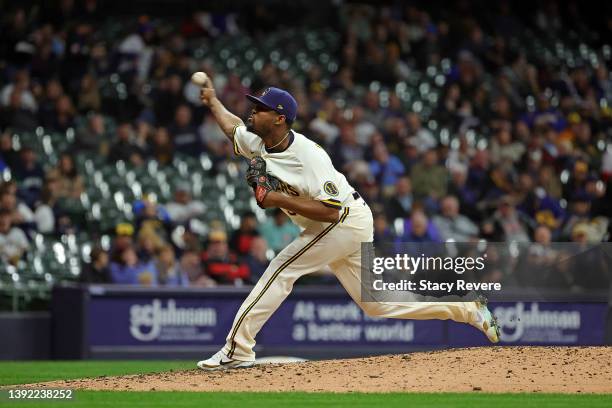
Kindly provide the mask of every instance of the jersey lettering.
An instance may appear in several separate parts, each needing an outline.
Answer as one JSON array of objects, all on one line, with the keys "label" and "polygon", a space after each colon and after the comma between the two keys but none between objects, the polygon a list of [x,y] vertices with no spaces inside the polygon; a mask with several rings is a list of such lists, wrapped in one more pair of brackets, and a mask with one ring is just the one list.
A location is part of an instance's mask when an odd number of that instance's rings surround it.
[{"label": "jersey lettering", "polygon": [[283,193],[294,196],[299,196],[300,194],[299,193],[294,187],[287,183],[281,180],[279,180],[279,187],[277,191],[283,192]]}]

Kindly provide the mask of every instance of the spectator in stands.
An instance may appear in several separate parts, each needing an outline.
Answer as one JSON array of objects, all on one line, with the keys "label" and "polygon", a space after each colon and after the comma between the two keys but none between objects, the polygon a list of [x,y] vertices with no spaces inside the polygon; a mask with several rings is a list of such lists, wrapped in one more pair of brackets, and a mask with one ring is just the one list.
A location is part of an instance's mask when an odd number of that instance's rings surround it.
[{"label": "spectator in stands", "polygon": [[63,87],[58,79],[54,78],[46,82],[45,91],[41,98],[38,111],[38,115],[40,122],[43,126],[47,126],[55,121],[56,110],[57,102],[64,93]]},{"label": "spectator in stands", "polygon": [[13,215],[13,224],[27,228],[34,220],[34,215],[30,207],[17,196],[17,184],[13,181],[6,181],[0,187],[0,208],[10,211]]},{"label": "spectator in stands", "polygon": [[230,284],[239,285],[249,278],[249,270],[246,264],[240,262],[237,255],[231,251],[228,246],[226,232],[219,230],[212,230],[208,237],[208,245],[206,250],[202,254],[202,267],[205,274],[220,284]]},{"label": "spectator in stands", "polygon": [[136,251],[137,249],[137,255],[140,261],[147,263],[154,260],[154,259],[164,244],[160,236],[156,234],[155,230],[147,225],[139,230]]},{"label": "spectator in stands", "polygon": [[216,282],[203,271],[201,261],[201,252],[197,252],[193,250],[185,250],[180,258],[180,268],[187,276],[191,286],[206,287],[211,287],[216,286]]},{"label": "spectator in stands", "polygon": [[59,158],[57,167],[48,172],[47,176],[56,179],[59,185],[57,193],[59,198],[79,199],[84,190],[84,183],[82,177],[78,174],[72,154],[66,153],[62,153]]},{"label": "spectator in stands", "polygon": [[416,112],[411,112],[406,115],[406,120],[408,128],[408,137],[415,141],[417,148],[420,153],[424,153],[429,150],[435,148],[437,144],[436,140],[432,133],[427,129],[422,127],[421,120],[420,116]]},{"label": "spectator in stands", "polygon": [[175,117],[173,123],[169,126],[168,130],[172,138],[175,151],[191,156],[197,156],[203,151],[202,147],[202,143],[196,127],[192,125],[192,114],[188,105],[180,105],[176,108]]},{"label": "spectator in stands", "polygon": [[20,260],[24,253],[28,251],[30,247],[29,243],[25,234],[22,230],[12,225],[12,216],[11,212],[5,209],[0,209],[0,258],[4,262],[15,264]]},{"label": "spectator in stands", "polygon": [[27,228],[29,223],[30,224],[34,222],[34,214],[28,206],[22,202],[18,201],[17,197],[11,189],[10,183],[4,183],[0,189],[0,209],[8,212],[11,216],[11,221],[12,225],[19,226]]},{"label": "spectator in stands", "polygon": [[86,74],[81,79],[77,102],[77,107],[80,113],[86,113],[90,111],[98,112],[101,107],[101,97],[98,89],[97,80],[92,74]]},{"label": "spectator in stands", "polygon": [[[579,251],[569,258],[568,263],[568,270],[572,277],[571,282],[574,286],[571,288],[575,291],[593,290],[595,289],[608,288],[610,284],[610,278],[609,257],[604,250],[595,250],[594,246],[588,243],[596,243],[600,241],[598,233],[593,226],[587,223],[582,222],[575,225],[572,231],[571,239],[578,247]],[[567,288],[567,284],[560,286]]]},{"label": "spectator in stands", "polygon": [[[376,127],[373,122],[378,118],[374,117],[367,118],[364,109],[360,106],[355,106],[352,110],[352,122],[354,126],[357,143],[361,146],[366,148],[374,143],[374,135],[378,133]],[[375,94],[376,100],[378,100],[378,96]],[[379,112],[376,110],[372,112]]]},{"label": "spectator in stands", "polygon": [[184,230],[180,234],[180,228],[174,230],[179,233],[173,234],[172,241],[175,246],[179,249],[184,252],[194,252],[198,254],[198,258],[203,249],[202,241],[199,234],[195,232],[191,225],[191,222],[184,226]]},{"label": "spectator in stands", "polygon": [[155,131],[150,143],[148,150],[151,157],[163,166],[170,165],[172,162],[174,155],[174,147],[170,138],[170,135],[166,127],[158,127]]},{"label": "spectator in stands", "polygon": [[160,285],[167,286],[180,286],[185,287],[189,285],[189,280],[185,271],[181,269],[181,265],[176,259],[174,249],[169,245],[164,245],[159,248],[155,264],[158,272],[158,280]]},{"label": "spectator in stands", "polygon": [[454,196],[446,196],[441,200],[440,209],[442,214],[434,216],[433,221],[441,235],[442,240],[446,241],[465,242],[472,242],[478,238],[479,228],[467,217],[459,213],[459,200]]},{"label": "spectator in stands", "polygon": [[251,252],[251,248],[254,239],[260,235],[257,229],[258,225],[256,216],[253,212],[249,211],[242,215],[240,223],[239,229],[233,232],[230,241],[230,247],[234,249],[240,256],[246,256]]},{"label": "spectator in stands", "polygon": [[519,182],[516,190],[515,197],[519,203],[517,207],[521,213],[527,216],[530,222],[548,226],[552,230],[556,232],[561,226],[565,218],[565,212],[558,203],[558,201],[547,195],[545,190],[541,188],[536,188],[532,176],[528,173],[524,173],[519,176]]},{"label": "spectator in stands", "polygon": [[133,245],[134,226],[132,224],[121,222],[116,225],[114,231],[115,235],[111,246],[110,255],[111,259],[119,259],[119,254],[126,248]]},{"label": "spectator in stands", "polygon": [[435,200],[439,199],[445,195],[447,190],[448,173],[446,168],[438,164],[438,153],[433,148],[424,153],[422,161],[414,165],[411,172],[411,178],[413,185],[413,190],[416,197],[421,199],[425,199],[429,198]]},{"label": "spectator in stands", "polygon": [[128,122],[122,122],[117,128],[117,141],[113,143],[110,149],[108,157],[109,162],[114,163],[121,160],[127,163],[135,152],[140,152],[140,148],[133,142],[133,126]]},{"label": "spectator in stands", "polygon": [[139,148],[141,155],[144,155],[149,147],[151,139],[153,138],[153,134],[154,130],[151,124],[146,120],[142,118],[139,118],[136,123],[136,126],[133,143]]},{"label": "spectator in stands", "polygon": [[36,112],[38,107],[37,104],[36,99],[31,90],[31,81],[30,76],[27,70],[21,69],[15,73],[14,77],[12,82],[4,86],[0,92],[0,105],[4,107],[11,105],[11,96],[16,94],[19,97],[16,99],[17,105],[20,108],[26,109],[32,112]]},{"label": "spectator in stands", "polygon": [[11,170],[13,173],[17,169],[20,158],[20,152],[13,148],[11,135],[8,131],[0,134],[0,157],[3,161]]},{"label": "spectator in stands", "polygon": [[74,147],[75,151],[81,151],[89,153],[107,155],[109,148],[107,138],[106,128],[103,115],[95,113],[89,116],[86,127],[78,130],[76,134],[75,143]]},{"label": "spectator in stands", "polygon": [[35,208],[34,215],[34,220],[36,223],[36,229],[43,234],[49,234],[53,233],[55,229],[56,217],[55,218],[57,195],[57,181],[53,179],[47,179],[47,181],[41,192],[40,199]]},{"label": "spectator in stands", "polygon": [[364,159],[365,156],[363,147],[357,143],[354,126],[351,124],[343,124],[340,129],[340,137],[336,139],[332,147],[331,156],[336,168],[347,173],[350,173],[352,164]]},{"label": "spectator in stands", "polygon": [[36,154],[30,147],[23,147],[20,153],[20,161],[14,164],[11,169],[15,179],[19,185],[20,194],[29,205],[33,205],[38,197],[45,179],[45,174],[41,165],[37,158]]},{"label": "spectator in stands", "polygon": [[151,195],[145,195],[142,199],[135,202],[132,207],[134,215],[136,218],[136,230],[140,231],[144,229],[151,229],[166,242],[172,225],[170,217],[165,207],[156,202]]},{"label": "spectator in stands", "polygon": [[592,217],[591,212],[591,197],[584,191],[574,194],[574,200],[570,204],[570,210],[566,220],[562,228],[562,237],[574,239],[574,231],[578,225],[586,225],[586,228],[582,227],[578,230],[584,233],[588,242],[601,241],[607,232],[609,225],[609,219],[606,217]]},{"label": "spectator in stands", "polygon": [[466,182],[470,186],[478,186],[477,189],[479,193],[477,197],[481,197],[487,192],[483,189],[488,188],[487,184],[489,173],[491,166],[490,155],[488,150],[476,150],[471,158],[468,168],[468,173]]},{"label": "spectator in stands", "polygon": [[17,87],[12,89],[9,95],[9,100],[7,106],[0,108],[0,128],[10,128],[16,131],[33,131],[37,125],[37,120],[35,112],[23,106],[22,101],[23,100],[22,95],[25,92],[20,88]]},{"label": "spectator in stands", "polygon": [[526,252],[526,258],[518,258],[523,262],[517,267],[517,271],[513,276],[523,287],[562,287],[564,282],[569,282],[568,278],[563,269],[555,266],[559,262],[560,252],[551,245],[552,232],[547,226],[541,225],[534,230],[533,237],[534,244],[522,245],[518,247],[521,252]]},{"label": "spectator in stands", "polygon": [[553,167],[548,165],[549,166],[543,166],[539,169],[538,174],[537,182],[538,186],[543,188],[549,196],[555,199],[560,199],[562,196],[562,188],[561,183],[558,176],[555,172]]},{"label": "spectator in stands", "polygon": [[[52,169],[48,172],[42,192],[34,207],[35,209],[35,221],[37,226],[43,229],[39,232],[51,233],[56,232],[58,235],[75,233],[77,229],[86,223],[85,216],[80,200],[80,195],[79,191],[83,188],[80,176],[74,177],[62,177],[59,170],[60,162],[57,168]],[[73,196],[67,196],[63,194],[70,194],[70,187],[76,186],[77,190],[72,192]],[[66,169],[70,166],[65,164]],[[71,171],[67,173],[73,175]],[[72,157],[68,160],[72,161]]]},{"label": "spectator in stands", "polygon": [[187,222],[192,218],[196,218],[204,214],[206,206],[203,202],[192,199],[190,191],[191,191],[190,185],[186,183],[180,183],[175,190],[174,200],[166,204],[165,207],[171,221],[176,224],[183,224]]},{"label": "spectator in stands", "polygon": [[100,284],[111,283],[111,276],[109,266],[109,258],[107,252],[100,247],[94,247],[92,250],[90,255],[91,261],[85,265],[81,273],[80,280],[84,283],[98,283]]},{"label": "spectator in stands", "polygon": [[588,178],[589,174],[589,167],[588,163],[583,160],[578,160],[573,164],[572,172],[567,183],[563,187],[563,196],[570,201],[574,200],[574,195],[580,195],[584,190],[584,186]]},{"label": "spectator in stands", "polygon": [[110,274],[113,283],[120,284],[136,284],[146,286],[156,286],[158,282],[158,275],[154,264],[152,261],[144,263],[139,260],[135,250],[130,244],[124,248],[116,252],[110,264]]},{"label": "spectator in stands", "polygon": [[401,161],[394,155],[390,155],[385,144],[381,142],[376,144],[373,149],[373,159],[370,163],[370,170],[372,175],[382,188],[384,197],[389,197],[394,195],[395,191],[395,186],[399,178],[400,177],[405,174],[405,169]]},{"label": "spectator in stands", "polygon": [[138,149],[132,152],[129,158],[129,165],[134,168],[142,168],[145,162],[145,154],[142,149]]},{"label": "spectator in stands", "polygon": [[473,220],[480,221],[481,215],[477,207],[479,196],[478,186],[474,186],[467,183],[468,175],[467,167],[460,165],[456,165],[451,170],[451,179],[449,183],[448,194],[457,197],[460,203],[460,213],[464,214]]},{"label": "spectator in stands", "polygon": [[516,164],[525,152],[525,146],[521,143],[513,141],[511,132],[509,128],[509,124],[506,124],[499,127],[496,132],[490,148],[491,152],[491,160],[497,162],[508,161]]},{"label": "spectator in stands", "polygon": [[578,194],[575,194],[570,204],[570,211],[563,227],[562,237],[571,238],[575,226],[583,222],[588,224],[591,219],[590,211],[591,207],[591,198],[585,193]]},{"label": "spectator in stands", "polygon": [[607,216],[609,219],[612,214],[612,210],[608,204],[610,199],[610,191],[606,184],[600,178],[593,174],[594,175],[589,176],[586,182],[584,189],[585,193],[591,198],[591,214],[594,216]]},{"label": "spectator in stands", "polygon": [[283,249],[299,235],[299,229],[296,225],[292,223],[281,209],[274,209],[273,218],[269,218],[259,226],[259,231],[265,239],[268,245],[268,247],[277,253]]},{"label": "spectator in stands", "polygon": [[485,221],[482,227],[483,234],[490,240],[500,242],[529,242],[529,238],[527,226],[520,214],[516,209],[514,199],[507,195],[500,198],[498,201],[497,209],[491,218]]},{"label": "spectator in stands", "polygon": [[394,195],[388,199],[386,206],[386,213],[389,220],[394,220],[398,218],[409,218],[414,202],[414,198],[412,194],[412,184],[410,178],[407,176],[401,176],[396,182]]},{"label": "spectator in stands", "polygon": [[435,224],[430,221],[425,212],[420,209],[415,209],[412,213],[411,217],[407,219],[404,225],[404,234],[399,238],[399,242],[426,243],[442,242],[441,236]]},{"label": "spectator in stands", "polygon": [[314,119],[310,121],[309,128],[313,139],[317,140],[321,145],[330,146],[336,139],[339,135],[340,131],[335,120],[339,110],[333,100],[327,99],[317,113]]},{"label": "spectator in stands", "polygon": [[265,239],[259,236],[254,236],[251,241],[250,249],[244,260],[249,270],[249,283],[255,284],[261,277],[267,268],[270,262],[267,256],[267,252],[268,248]]},{"label": "spectator in stands", "polygon": [[374,214],[373,224],[374,228],[374,244],[389,244],[394,242],[396,238],[391,228],[388,224],[387,218],[385,214],[381,212],[377,212],[379,213]]},{"label": "spectator in stands", "polygon": [[61,132],[65,132],[69,128],[73,128],[75,125],[76,110],[71,99],[68,95],[62,95],[57,100],[55,108],[55,112],[50,122],[44,125],[52,131]]}]

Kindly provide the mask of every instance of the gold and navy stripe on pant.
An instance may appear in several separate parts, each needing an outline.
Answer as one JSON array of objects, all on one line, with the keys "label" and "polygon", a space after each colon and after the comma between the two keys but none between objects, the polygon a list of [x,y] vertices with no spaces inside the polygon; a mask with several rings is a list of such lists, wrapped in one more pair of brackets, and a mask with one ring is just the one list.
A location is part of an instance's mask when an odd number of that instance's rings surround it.
[{"label": "gold and navy stripe on pant", "polygon": [[345,210],[339,220],[340,223],[343,223],[349,214],[349,210],[351,210],[347,207],[346,206]]},{"label": "gold and navy stripe on pant", "polygon": [[349,213],[349,209],[347,206],[344,210],[339,220],[331,224],[327,227],[299,251],[291,257],[277,269],[256,298],[246,309],[241,315],[232,331],[230,338],[231,338],[231,346],[228,355],[228,357],[232,358],[234,354],[236,346],[235,337],[239,328],[243,321],[251,310],[263,296],[281,272],[287,268],[290,264],[296,260],[325,236],[337,225],[345,220]]}]

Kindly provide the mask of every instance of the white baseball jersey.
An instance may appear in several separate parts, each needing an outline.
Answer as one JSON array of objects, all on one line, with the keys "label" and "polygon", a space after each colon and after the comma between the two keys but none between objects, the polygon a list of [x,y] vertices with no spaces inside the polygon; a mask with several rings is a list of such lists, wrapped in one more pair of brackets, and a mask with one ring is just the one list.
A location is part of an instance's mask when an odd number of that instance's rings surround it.
[{"label": "white baseball jersey", "polygon": [[[289,196],[297,196],[320,201],[327,206],[341,209],[346,202],[352,198],[352,194],[355,190],[348,182],[345,177],[335,169],[329,156],[323,148],[303,135],[291,130],[289,137],[293,138],[287,149],[281,152],[268,152],[262,139],[254,133],[248,131],[246,126],[237,126],[234,130],[233,136],[235,153],[250,159],[255,156],[260,156],[265,160],[267,172],[281,181],[279,192]],[[317,222],[283,209],[293,222],[302,228],[306,228]]]}]

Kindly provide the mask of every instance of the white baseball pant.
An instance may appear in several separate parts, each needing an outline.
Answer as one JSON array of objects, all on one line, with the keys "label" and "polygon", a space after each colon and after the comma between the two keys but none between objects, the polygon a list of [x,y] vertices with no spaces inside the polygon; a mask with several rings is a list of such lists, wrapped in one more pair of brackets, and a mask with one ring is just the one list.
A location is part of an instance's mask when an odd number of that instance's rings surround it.
[{"label": "white baseball pant", "polygon": [[361,243],[373,241],[373,219],[370,207],[360,198],[352,201],[342,211],[339,221],[331,224],[323,223],[318,226],[307,229],[275,257],[241,306],[235,318],[223,350],[226,355],[237,360],[250,361],[255,359],[253,348],[256,344],[255,337],[265,323],[290,293],[296,280],[302,276],[320,270],[328,264],[354,301],[358,304],[367,315],[380,317],[419,320],[437,319],[444,320],[449,319],[459,322],[467,323],[471,317],[472,309],[468,303],[458,302],[416,302],[412,303],[388,302],[361,302]]}]

